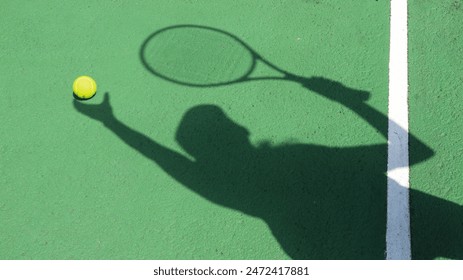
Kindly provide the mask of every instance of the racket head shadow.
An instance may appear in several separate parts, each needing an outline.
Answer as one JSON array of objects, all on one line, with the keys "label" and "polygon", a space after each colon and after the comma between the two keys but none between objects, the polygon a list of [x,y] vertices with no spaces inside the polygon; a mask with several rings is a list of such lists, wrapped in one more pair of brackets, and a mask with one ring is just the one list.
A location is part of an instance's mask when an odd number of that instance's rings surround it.
[{"label": "racket head shadow", "polygon": [[151,34],[143,43],[140,50],[140,58],[145,68],[154,75],[174,83],[195,87],[208,87],[219,86],[244,81],[253,70],[256,63],[257,54],[242,41],[230,33],[214,28],[197,25],[176,25],[161,29]]}]

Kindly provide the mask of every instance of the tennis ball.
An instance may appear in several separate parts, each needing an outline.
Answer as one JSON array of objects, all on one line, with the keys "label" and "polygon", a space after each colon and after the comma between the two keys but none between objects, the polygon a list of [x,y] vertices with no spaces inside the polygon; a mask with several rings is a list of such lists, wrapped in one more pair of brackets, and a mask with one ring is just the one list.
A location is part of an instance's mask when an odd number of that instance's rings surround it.
[{"label": "tennis ball", "polygon": [[73,91],[74,95],[77,99],[86,100],[91,98],[96,94],[97,88],[96,82],[91,77],[87,76],[80,76],[74,81],[73,86]]}]

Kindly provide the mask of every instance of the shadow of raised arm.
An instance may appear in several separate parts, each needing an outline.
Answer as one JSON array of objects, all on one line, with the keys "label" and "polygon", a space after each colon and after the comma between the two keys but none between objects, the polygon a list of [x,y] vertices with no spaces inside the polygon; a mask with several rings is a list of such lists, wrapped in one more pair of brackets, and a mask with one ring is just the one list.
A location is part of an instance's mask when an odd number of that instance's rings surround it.
[{"label": "shadow of raised arm", "polygon": [[[393,131],[403,131],[402,135],[408,135],[409,139],[409,145],[414,147],[414,151],[419,151],[411,157],[409,163],[411,165],[424,161],[430,158],[434,155],[434,151],[424,143],[412,134],[407,132],[399,125],[390,119],[385,115],[373,107],[366,103],[370,96],[370,92],[355,89],[344,86],[342,83],[321,77],[314,77],[306,78],[294,76],[289,79],[299,82],[306,88],[324,97],[341,104],[351,110],[363,119],[379,132],[385,139],[388,139],[388,124],[390,129]],[[401,167],[399,166],[394,166],[393,168]]]},{"label": "shadow of raised arm", "polygon": [[109,129],[128,145],[142,154],[142,155],[158,164],[161,168],[175,179],[184,184],[187,181],[191,181],[192,168],[195,166],[192,161],[180,154],[160,144],[143,134],[129,127],[120,121],[114,116],[110,102],[108,93],[106,93],[103,102],[97,105],[87,105],[75,100],[73,102],[75,109],[81,113],[91,118],[101,122]]}]

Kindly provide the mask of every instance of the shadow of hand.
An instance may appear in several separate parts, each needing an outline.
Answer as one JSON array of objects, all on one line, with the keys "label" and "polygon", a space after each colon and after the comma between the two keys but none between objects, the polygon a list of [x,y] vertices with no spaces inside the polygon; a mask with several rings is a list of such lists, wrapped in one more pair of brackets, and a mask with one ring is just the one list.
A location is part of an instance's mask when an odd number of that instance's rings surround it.
[{"label": "shadow of hand", "polygon": [[109,94],[105,93],[103,102],[100,104],[94,105],[90,105],[84,104],[77,100],[73,100],[73,104],[76,110],[85,115],[91,118],[104,123],[108,123],[110,120],[114,119],[112,108],[110,104],[109,98]]}]

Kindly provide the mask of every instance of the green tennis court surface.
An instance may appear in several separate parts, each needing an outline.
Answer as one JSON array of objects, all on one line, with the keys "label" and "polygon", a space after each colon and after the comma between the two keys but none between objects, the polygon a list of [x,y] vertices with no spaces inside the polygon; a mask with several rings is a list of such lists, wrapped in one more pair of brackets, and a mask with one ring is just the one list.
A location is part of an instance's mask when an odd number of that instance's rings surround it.
[{"label": "green tennis court surface", "polygon": [[[420,136],[422,140],[430,145],[435,152],[435,156],[424,163],[411,168],[411,193],[412,255],[418,259],[442,258],[463,259],[463,180],[461,172],[463,168],[463,149],[460,144],[463,134],[462,112],[463,108],[463,65],[463,40],[459,31],[463,23],[463,1],[442,1],[432,4],[419,1],[409,1],[409,66],[410,88],[410,122],[411,132]],[[411,160],[421,153],[420,149],[411,144],[410,151]]]},{"label": "green tennis court surface", "polygon": [[[389,34],[389,1],[283,1],[279,0],[237,1],[113,1],[46,2],[4,1],[0,19],[0,222],[0,259],[385,259],[386,189]],[[412,255],[417,258],[463,258],[462,190],[461,125],[462,39],[458,36],[463,16],[459,1],[446,1],[436,4],[409,1],[411,163]],[[75,101],[72,95],[72,81],[82,74],[95,78],[99,92],[89,101]]]}]

